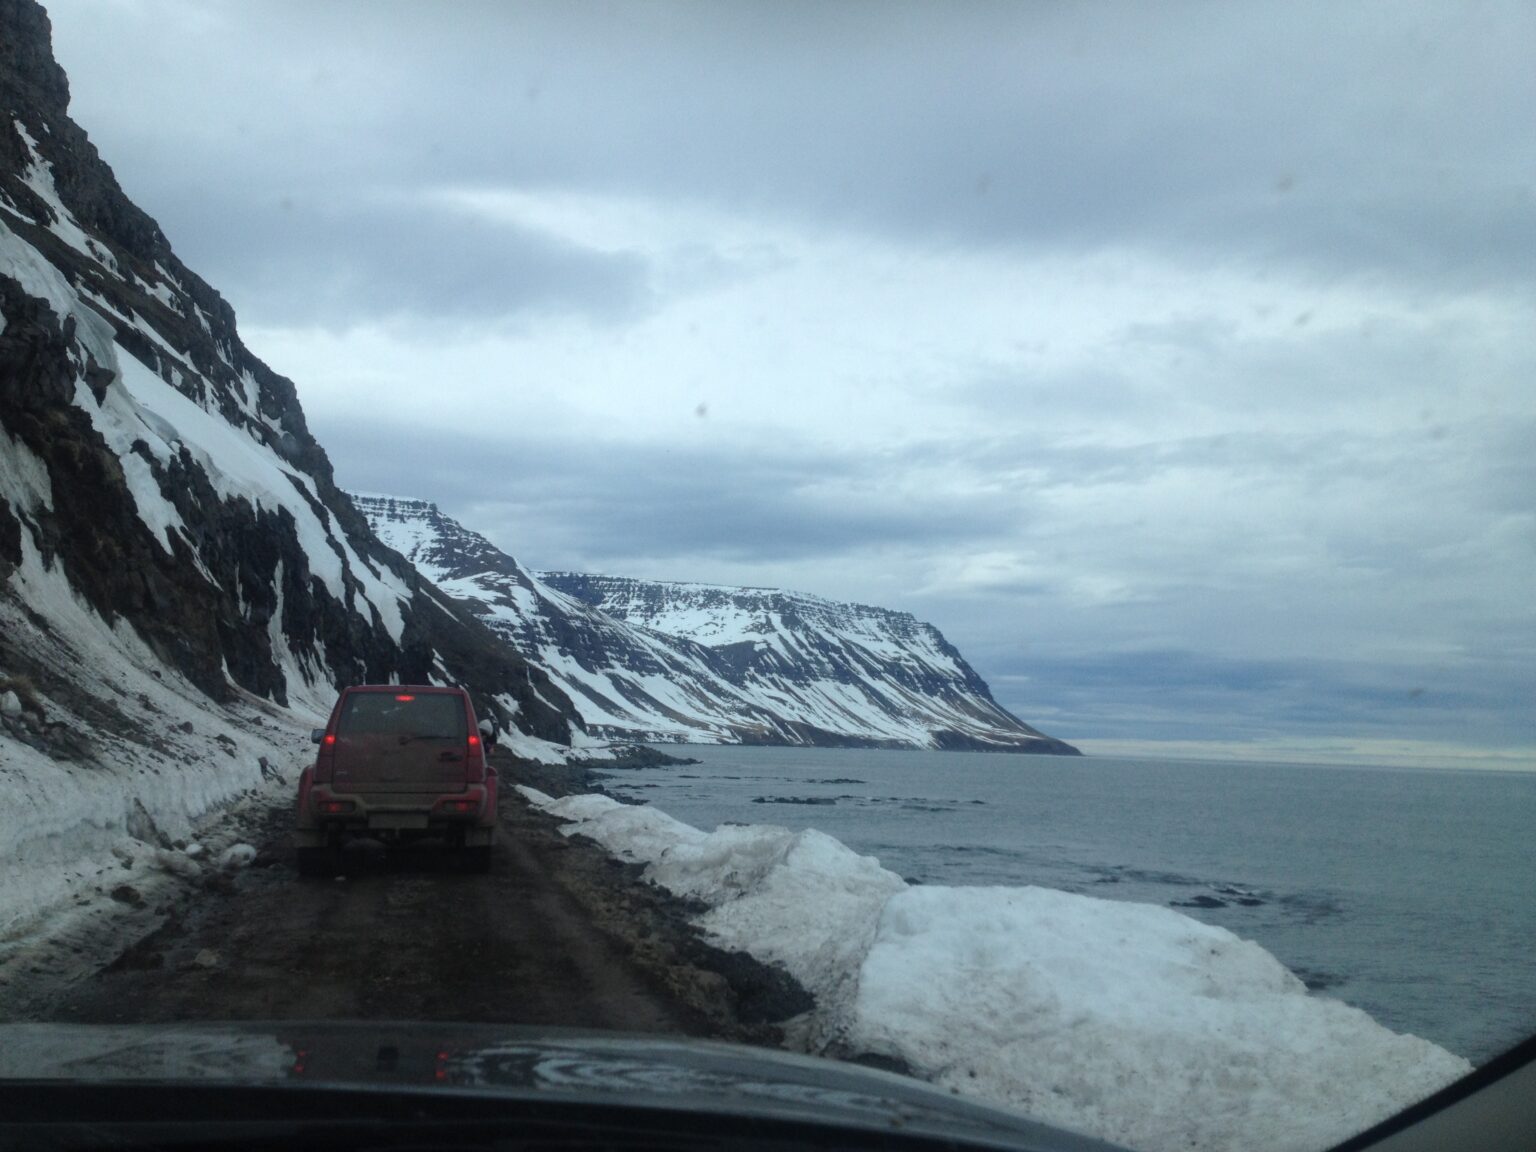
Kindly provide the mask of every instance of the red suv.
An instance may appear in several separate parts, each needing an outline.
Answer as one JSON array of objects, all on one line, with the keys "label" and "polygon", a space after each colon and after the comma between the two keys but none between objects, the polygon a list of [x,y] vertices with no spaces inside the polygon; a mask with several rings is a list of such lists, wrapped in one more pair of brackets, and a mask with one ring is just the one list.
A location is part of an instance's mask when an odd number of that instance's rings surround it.
[{"label": "red suv", "polygon": [[319,747],[314,765],[303,772],[299,785],[295,842],[300,873],[314,876],[335,867],[339,850],[348,837],[363,836],[394,844],[435,836],[462,851],[473,870],[489,869],[497,819],[497,773],[487,762],[488,746],[495,746],[495,728],[488,722],[478,724],[467,692],[457,687],[366,685],[344,688],[325,727],[311,734]]}]

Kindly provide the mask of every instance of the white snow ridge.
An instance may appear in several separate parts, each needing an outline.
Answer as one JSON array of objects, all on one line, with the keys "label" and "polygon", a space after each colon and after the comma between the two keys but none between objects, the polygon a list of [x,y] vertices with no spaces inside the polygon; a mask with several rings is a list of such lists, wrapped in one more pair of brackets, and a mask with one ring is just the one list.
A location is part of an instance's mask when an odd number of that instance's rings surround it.
[{"label": "white snow ridge", "polygon": [[959,1092],[1017,1108],[1034,1118],[1151,1152],[1258,1148],[1315,1152],[1368,1127],[1469,1072],[1470,1063],[1421,1038],[1391,1032],[1357,1009],[1314,994],[1261,946],[1168,909],[1033,888],[914,886],[822,833],[767,826],[725,826],[707,834],[651,808],[628,806],[598,795],[558,799],[520,787],[532,804],[568,822],[562,831],[589,836],[617,857],[646,864],[648,880],[709,905],[696,922],[716,944],[781,964],[816,996],[817,1006],[800,1024],[802,1045],[813,1052],[894,1057],[925,1078]]},{"label": "white snow ridge", "polygon": [[472,603],[488,624],[526,657],[543,667],[574,704],[590,736],[599,740],[714,743],[837,744],[908,748],[962,747],[995,750],[1071,753],[1075,750],[1034,730],[996,704],[986,684],[934,627],[903,613],[799,593],[564,573],[535,573],[426,501],[378,495],[352,497],[379,538],[396,549],[444,592]]}]

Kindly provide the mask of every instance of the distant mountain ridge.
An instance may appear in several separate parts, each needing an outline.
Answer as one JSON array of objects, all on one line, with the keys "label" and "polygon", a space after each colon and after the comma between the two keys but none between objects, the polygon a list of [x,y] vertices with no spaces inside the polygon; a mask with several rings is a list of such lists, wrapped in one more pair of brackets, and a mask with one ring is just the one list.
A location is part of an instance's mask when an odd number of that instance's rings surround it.
[{"label": "distant mountain ridge", "polygon": [[443,591],[474,603],[486,623],[547,672],[573,702],[590,736],[612,739],[796,745],[974,749],[1072,754],[1077,750],[1028,726],[997,705],[985,683],[935,628],[905,613],[784,591],[530,571],[481,536],[446,516],[431,502],[399,497],[354,495],[353,500],[380,538],[398,550]]}]

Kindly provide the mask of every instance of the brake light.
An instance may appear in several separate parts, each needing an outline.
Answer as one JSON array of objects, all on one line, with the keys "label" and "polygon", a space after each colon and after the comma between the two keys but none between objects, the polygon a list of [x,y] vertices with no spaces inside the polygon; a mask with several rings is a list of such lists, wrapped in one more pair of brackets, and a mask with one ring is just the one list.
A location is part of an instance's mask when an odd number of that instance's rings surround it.
[{"label": "brake light", "polygon": [[466,736],[466,779],[471,782],[480,782],[484,780],[486,769],[485,751],[481,737],[476,733],[472,713],[468,718],[468,732]]},{"label": "brake light", "polygon": [[450,797],[439,800],[434,808],[439,814],[454,815],[471,815],[480,813],[485,802],[485,795],[482,789],[473,788],[461,796]]},{"label": "brake light", "polygon": [[410,702],[416,699],[414,695],[405,694],[395,695],[395,700],[399,702]]},{"label": "brake light", "polygon": [[354,802],[349,800],[330,800],[319,802],[317,806],[321,813],[333,815],[351,813],[355,808]]},{"label": "brake light", "polygon": [[316,784],[329,783],[333,776],[337,751],[337,738],[334,732],[326,730],[316,751],[313,777]]}]

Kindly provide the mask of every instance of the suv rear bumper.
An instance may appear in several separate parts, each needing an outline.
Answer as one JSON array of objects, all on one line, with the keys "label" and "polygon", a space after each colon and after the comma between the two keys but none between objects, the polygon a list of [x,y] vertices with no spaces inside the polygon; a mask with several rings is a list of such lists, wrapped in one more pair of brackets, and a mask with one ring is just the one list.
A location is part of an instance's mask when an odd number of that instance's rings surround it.
[{"label": "suv rear bumper", "polygon": [[338,793],[322,785],[311,788],[300,802],[293,843],[298,847],[322,847],[352,836],[399,839],[446,835],[468,846],[484,846],[493,843],[496,818],[496,792],[494,779],[483,785],[470,785],[461,792],[445,794],[425,793]]},{"label": "suv rear bumper", "polygon": [[[350,837],[374,837],[382,835],[391,838],[399,838],[400,830],[382,831],[359,825],[324,825],[311,829],[298,829],[293,834],[293,843],[296,848],[325,848]],[[460,834],[447,824],[429,825],[425,830],[411,831],[408,835],[424,837],[446,835],[454,837],[456,842],[461,834],[464,847],[490,847],[495,843],[495,826],[464,826]]]}]

